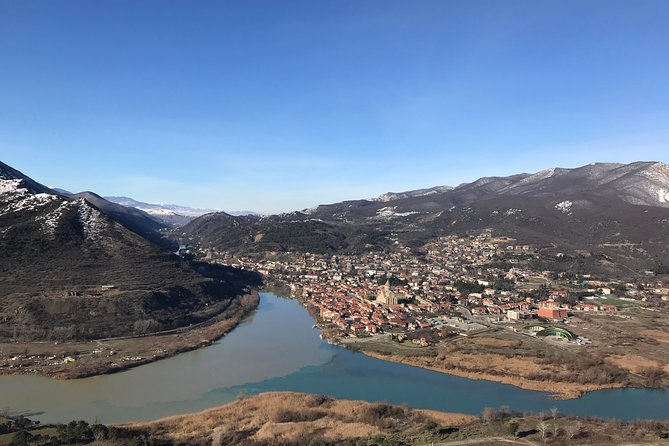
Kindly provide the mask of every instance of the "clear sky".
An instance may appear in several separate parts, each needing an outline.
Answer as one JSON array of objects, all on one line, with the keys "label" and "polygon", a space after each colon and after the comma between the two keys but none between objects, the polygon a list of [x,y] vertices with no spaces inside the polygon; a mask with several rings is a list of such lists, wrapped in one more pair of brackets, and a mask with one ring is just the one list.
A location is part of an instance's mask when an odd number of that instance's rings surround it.
[{"label": "clear sky", "polygon": [[233,210],[249,209],[267,213],[300,209],[322,203],[376,196],[380,193],[471,181],[482,176],[532,172],[553,166],[571,167],[598,161],[669,160],[669,0],[509,0],[367,1],[363,0],[71,1],[0,0],[0,159],[45,184],[75,191],[92,190],[103,195],[126,195],[137,199]]}]

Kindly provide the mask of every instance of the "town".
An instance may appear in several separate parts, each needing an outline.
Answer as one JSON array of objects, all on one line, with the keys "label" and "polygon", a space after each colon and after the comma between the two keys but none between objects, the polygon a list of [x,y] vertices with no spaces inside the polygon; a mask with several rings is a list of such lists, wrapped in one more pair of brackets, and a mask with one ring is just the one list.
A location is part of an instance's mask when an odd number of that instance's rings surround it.
[{"label": "town", "polygon": [[[642,282],[622,282],[585,274],[570,274],[532,270],[531,261],[539,256],[531,245],[519,245],[509,237],[493,237],[489,231],[470,236],[444,236],[425,244],[419,256],[398,239],[393,240],[393,249],[387,252],[356,255],[327,255],[292,253],[254,258],[200,247],[198,254],[208,260],[259,272],[271,282],[289,286],[293,295],[301,300],[312,312],[329,341],[336,342],[344,338],[359,338],[391,333],[398,342],[411,337],[415,344],[427,346],[436,332],[440,336],[446,331],[463,335],[495,325],[503,325],[513,331],[535,336],[559,337],[563,341],[586,345],[590,340],[573,334],[568,328],[573,315],[585,313],[615,313],[622,307],[638,304],[660,306],[669,305],[669,286],[650,277]],[[427,336],[410,336],[414,332]]]}]

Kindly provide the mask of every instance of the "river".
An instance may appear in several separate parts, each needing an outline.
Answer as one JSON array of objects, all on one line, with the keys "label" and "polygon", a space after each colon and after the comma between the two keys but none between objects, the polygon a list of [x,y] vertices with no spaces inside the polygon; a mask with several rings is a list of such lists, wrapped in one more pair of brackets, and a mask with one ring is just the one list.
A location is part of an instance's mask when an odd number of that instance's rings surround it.
[{"label": "river", "polygon": [[546,411],[555,406],[563,413],[630,420],[640,418],[669,419],[669,394],[668,390],[619,389],[594,392],[576,400],[554,401],[545,393],[524,390],[508,385],[456,377],[405,365],[381,361],[322,341],[310,315],[297,301],[278,297],[270,293],[262,293],[258,310],[229,334],[211,346],[119,373],[76,380],[61,381],[35,376],[0,376],[0,407],[28,414],[31,418],[46,422],[68,421],[74,419],[115,423],[153,419],[165,416],[198,411],[230,402],[241,394],[251,395],[267,391],[293,391],[325,394],[340,398],[407,404],[412,407],[477,414],[485,407],[509,406],[518,411]]}]

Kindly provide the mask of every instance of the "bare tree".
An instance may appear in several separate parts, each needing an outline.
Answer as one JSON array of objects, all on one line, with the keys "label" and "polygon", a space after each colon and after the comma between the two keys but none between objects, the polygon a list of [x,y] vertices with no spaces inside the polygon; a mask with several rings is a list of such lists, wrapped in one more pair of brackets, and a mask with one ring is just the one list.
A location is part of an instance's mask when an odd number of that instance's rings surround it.
[{"label": "bare tree", "polygon": [[153,319],[146,319],[144,320],[137,320],[133,325],[133,329],[135,334],[140,335],[144,335],[154,330],[159,326],[158,322]]},{"label": "bare tree", "polygon": [[580,422],[576,421],[571,421],[566,427],[566,431],[567,435],[570,440],[574,439],[578,434],[580,432],[581,426]]},{"label": "bare tree", "polygon": [[487,407],[483,409],[481,416],[482,421],[486,423],[492,422],[497,420],[499,415],[497,409],[491,407]]},{"label": "bare tree", "polygon": [[542,439],[545,439],[546,435],[546,433],[548,430],[549,426],[548,422],[542,420],[537,424],[537,428],[541,433]]},{"label": "bare tree", "polygon": [[554,406],[550,409],[551,415],[554,421],[556,419],[559,413],[559,409],[555,406]]}]

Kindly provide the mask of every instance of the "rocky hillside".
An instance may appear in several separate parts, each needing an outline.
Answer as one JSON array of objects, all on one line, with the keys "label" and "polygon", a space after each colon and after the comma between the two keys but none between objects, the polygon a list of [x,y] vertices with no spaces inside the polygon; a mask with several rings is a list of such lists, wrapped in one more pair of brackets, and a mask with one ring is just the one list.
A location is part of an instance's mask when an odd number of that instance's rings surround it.
[{"label": "rocky hillside", "polygon": [[[141,236],[150,240],[160,245],[165,245],[165,240],[161,236],[159,232],[167,228],[170,225],[139,209],[118,204],[108,200],[92,192],[86,191],[74,194],[69,194],[70,198],[77,199],[82,198],[127,228]],[[174,245],[170,247],[176,248]]]},{"label": "rocky hillside", "polygon": [[57,193],[0,162],[0,249],[3,254],[0,260],[0,339],[42,339],[97,338],[133,334],[138,323],[148,327],[149,332],[179,327],[204,320],[224,310],[233,296],[243,291],[244,281],[231,272],[228,282],[204,277],[179,258],[127,228],[85,198],[71,198]]},{"label": "rocky hillside", "polygon": [[381,195],[376,200],[383,202],[392,201],[405,198],[416,197],[434,194],[437,193],[446,192],[453,189],[452,187],[448,186],[438,186],[430,188],[414,190],[410,191],[402,192],[388,192]]}]

